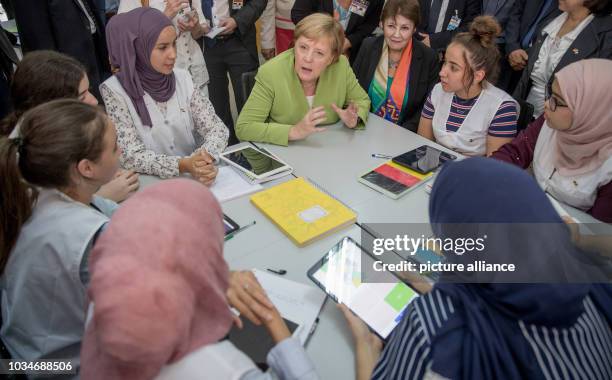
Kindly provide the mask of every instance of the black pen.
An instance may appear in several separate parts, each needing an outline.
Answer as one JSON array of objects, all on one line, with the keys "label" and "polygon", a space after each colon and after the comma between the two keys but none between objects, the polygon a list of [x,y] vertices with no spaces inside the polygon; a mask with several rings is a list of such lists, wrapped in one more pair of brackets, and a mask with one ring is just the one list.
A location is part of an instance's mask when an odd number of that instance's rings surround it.
[{"label": "black pen", "polygon": [[234,231],[226,236],[224,240],[226,241],[231,239],[237,234],[256,224],[256,221],[254,221]]},{"label": "black pen", "polygon": [[275,270],[270,268],[266,268],[266,270],[272,273],[274,273],[280,275],[284,275],[288,272],[286,270],[282,269]]},{"label": "black pen", "polygon": [[394,157],[388,155],[382,154],[381,154],[374,153],[370,155],[374,158],[391,159]]}]

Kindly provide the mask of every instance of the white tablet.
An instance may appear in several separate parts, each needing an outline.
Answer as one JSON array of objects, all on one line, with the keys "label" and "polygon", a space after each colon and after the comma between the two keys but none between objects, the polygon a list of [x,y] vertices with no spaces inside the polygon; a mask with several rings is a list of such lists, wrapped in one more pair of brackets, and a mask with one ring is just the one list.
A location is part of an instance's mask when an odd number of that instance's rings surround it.
[{"label": "white tablet", "polygon": [[250,146],[243,146],[238,148],[232,149],[222,153],[219,157],[229,164],[245,172],[250,176],[256,179],[263,179],[278,173],[293,169],[289,165],[282,161],[278,158],[262,152]]}]

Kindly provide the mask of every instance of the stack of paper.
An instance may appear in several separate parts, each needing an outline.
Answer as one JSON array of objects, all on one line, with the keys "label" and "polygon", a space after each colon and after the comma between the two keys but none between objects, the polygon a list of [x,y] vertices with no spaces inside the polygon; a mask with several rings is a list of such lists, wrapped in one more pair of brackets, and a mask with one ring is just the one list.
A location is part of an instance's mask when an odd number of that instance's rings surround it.
[{"label": "stack of paper", "polygon": [[248,194],[261,190],[263,188],[262,185],[250,183],[246,180],[232,168],[228,166],[221,166],[219,169],[216,180],[210,189],[220,203]]}]

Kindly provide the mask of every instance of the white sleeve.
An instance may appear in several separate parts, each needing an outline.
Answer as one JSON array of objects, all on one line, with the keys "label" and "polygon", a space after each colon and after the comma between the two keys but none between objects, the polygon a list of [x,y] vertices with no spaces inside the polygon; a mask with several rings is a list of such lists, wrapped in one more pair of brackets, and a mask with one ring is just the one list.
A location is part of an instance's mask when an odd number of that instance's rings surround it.
[{"label": "white sleeve", "polygon": [[117,12],[118,14],[123,13],[125,13],[137,8],[142,7],[142,4],[140,0],[120,0],[120,2],[119,7]]},{"label": "white sleeve", "polygon": [[170,365],[166,365],[154,379],[155,380],[194,379],[207,379],[214,380],[219,379],[238,380],[246,373],[254,369],[258,370],[254,363],[242,352],[235,347],[230,341],[226,340],[220,342],[202,347],[192,352],[178,361]]},{"label": "white sleeve", "polygon": [[203,13],[202,7],[202,3],[200,0],[192,1],[192,5],[193,9],[197,12],[198,19],[201,25],[207,25],[208,23]]},{"label": "white sleeve", "polygon": [[261,24],[260,35],[261,41],[261,45],[262,49],[270,49],[275,48],[275,24],[276,4],[276,0],[268,0],[267,5],[262,14],[260,18]]}]

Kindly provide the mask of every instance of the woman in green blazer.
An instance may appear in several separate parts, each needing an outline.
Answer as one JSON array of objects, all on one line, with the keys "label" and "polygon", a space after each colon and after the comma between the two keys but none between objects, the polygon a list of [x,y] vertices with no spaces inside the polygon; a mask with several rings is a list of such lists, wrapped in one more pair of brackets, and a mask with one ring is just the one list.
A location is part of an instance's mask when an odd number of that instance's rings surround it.
[{"label": "woman in green blazer", "polygon": [[314,133],[323,132],[325,128],[316,127],[321,124],[332,124],[341,120],[346,127],[353,129],[364,129],[370,106],[370,101],[367,94],[359,84],[345,56],[341,55],[344,37],[341,25],[329,15],[321,14],[314,14],[304,18],[295,28],[295,47],[286,51],[268,62],[259,69],[253,89],[238,118],[236,129],[237,137],[244,141],[267,142],[287,146],[289,141],[304,139]]}]

